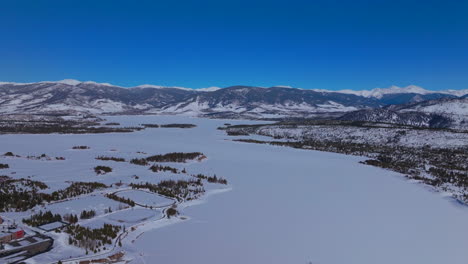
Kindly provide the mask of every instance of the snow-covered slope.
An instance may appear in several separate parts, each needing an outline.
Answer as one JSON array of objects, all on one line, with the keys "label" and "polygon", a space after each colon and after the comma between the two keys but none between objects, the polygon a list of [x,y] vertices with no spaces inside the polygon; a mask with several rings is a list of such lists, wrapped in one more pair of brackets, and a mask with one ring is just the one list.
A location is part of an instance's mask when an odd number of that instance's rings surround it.
[{"label": "snow-covered slope", "polygon": [[374,122],[395,124],[419,127],[440,128],[450,128],[452,124],[452,120],[447,116],[439,115],[430,113],[414,112],[399,112],[393,111],[386,109],[371,109],[369,110],[361,110],[353,112],[348,113],[339,118],[340,120],[357,121]]},{"label": "snow-covered slope", "polygon": [[66,114],[82,113],[99,114],[107,113],[118,114],[152,113],[159,114],[181,114],[198,116],[209,114],[236,114],[249,117],[278,117],[299,115],[303,116],[313,112],[335,112],[350,111],[370,107],[380,106],[376,100],[347,94],[327,93],[281,87],[264,88],[247,86],[236,86],[225,88],[212,87],[199,89],[193,89],[178,87],[169,87],[150,85],[142,85],[131,88],[126,88],[93,82],[82,82],[74,80],[65,80],[54,82],[22,83],[0,83],[0,112],[4,114],[21,113]]},{"label": "snow-covered slope", "polygon": [[400,107],[400,111],[404,112],[411,111],[418,111],[426,113],[448,114],[459,115],[463,115],[468,116],[468,98],[458,98],[456,99],[435,100],[427,101],[423,102]]},{"label": "snow-covered slope", "polygon": [[342,93],[351,94],[367,97],[372,97],[380,99],[385,95],[392,94],[418,94],[423,95],[439,93],[440,94],[444,94],[456,96],[462,96],[468,94],[468,89],[462,90],[451,90],[431,91],[415,85],[411,85],[404,87],[392,86],[388,88],[377,88],[370,90],[341,90],[336,92]]},{"label": "snow-covered slope", "polygon": [[432,100],[402,105],[391,105],[383,108],[362,110],[347,113],[340,118],[343,120],[360,121],[377,122],[416,126],[420,127],[443,128],[464,129],[468,129],[468,98],[445,98],[443,99]]}]

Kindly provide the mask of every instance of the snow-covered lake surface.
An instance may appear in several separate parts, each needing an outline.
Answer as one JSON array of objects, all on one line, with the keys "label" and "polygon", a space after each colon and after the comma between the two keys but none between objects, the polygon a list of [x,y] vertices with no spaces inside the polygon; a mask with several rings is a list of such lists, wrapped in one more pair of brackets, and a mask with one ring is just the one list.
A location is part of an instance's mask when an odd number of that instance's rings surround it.
[{"label": "snow-covered lake surface", "polygon": [[[462,263],[468,263],[468,207],[462,206],[438,193],[433,192],[419,184],[412,183],[396,173],[358,163],[359,157],[282,147],[234,142],[224,132],[215,129],[225,123],[237,124],[253,123],[249,121],[215,120],[168,116],[107,117],[108,122],[119,122],[123,125],[135,125],[143,123],[195,123],[198,127],[190,129],[151,128],[133,133],[98,134],[86,135],[0,135],[0,152],[11,151],[22,155],[46,153],[50,155],[65,156],[63,151],[77,145],[88,145],[92,150],[107,151],[114,148],[120,152],[114,156],[134,157],[137,150],[150,154],[201,151],[209,158],[203,162],[194,162],[183,165],[192,173],[216,174],[227,179],[231,190],[203,198],[206,202],[181,209],[181,214],[190,219],[156,229],[149,229],[136,239],[132,248],[140,257],[134,259],[131,263],[154,263],[177,264],[195,263],[212,264],[253,264],[266,263],[270,264],[299,263],[329,264]],[[124,163],[114,163],[115,172],[103,176],[102,181],[109,184],[121,179],[129,165]],[[56,181],[61,189],[66,184],[60,184],[67,175],[40,176],[48,169],[41,164],[37,170],[37,178],[51,185]],[[80,180],[95,180],[96,175],[90,170],[80,174]],[[72,171],[72,163],[51,160],[51,164],[62,164]],[[150,171],[142,168],[140,173],[144,179],[152,177]],[[145,209],[139,217],[158,217]],[[19,173],[27,173],[29,168],[18,168]],[[128,170],[128,182],[135,171]],[[15,161],[7,162],[14,167]],[[78,155],[87,155],[85,150]]]}]

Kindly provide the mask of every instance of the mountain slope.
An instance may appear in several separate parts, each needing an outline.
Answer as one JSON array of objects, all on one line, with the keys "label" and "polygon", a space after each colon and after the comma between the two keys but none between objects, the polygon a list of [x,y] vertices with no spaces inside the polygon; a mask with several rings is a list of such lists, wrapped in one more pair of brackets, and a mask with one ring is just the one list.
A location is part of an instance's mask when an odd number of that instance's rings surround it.
[{"label": "mountain slope", "polygon": [[457,115],[463,115],[468,116],[468,96],[463,98],[455,98],[449,99],[431,100],[425,101],[412,104],[397,106],[394,108],[401,112],[414,111],[418,111],[426,113],[446,114]]},{"label": "mountain slope", "polygon": [[417,112],[398,112],[387,109],[371,109],[367,110],[361,110],[347,113],[340,117],[339,120],[355,121],[374,122],[395,124],[402,125],[419,127],[438,128],[451,128],[453,120],[451,118],[442,115]]}]

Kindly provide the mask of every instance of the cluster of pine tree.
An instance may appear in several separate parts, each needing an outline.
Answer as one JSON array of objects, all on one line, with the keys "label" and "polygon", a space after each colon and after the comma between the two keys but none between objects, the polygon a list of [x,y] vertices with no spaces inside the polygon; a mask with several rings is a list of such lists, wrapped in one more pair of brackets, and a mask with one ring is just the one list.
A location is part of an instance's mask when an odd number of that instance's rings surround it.
[{"label": "cluster of pine tree", "polygon": [[38,191],[48,188],[46,184],[38,181],[34,181],[27,179],[7,179],[0,182],[0,211],[25,211],[45,202],[57,201],[85,194],[90,193],[97,189],[108,188],[105,184],[94,182],[74,182],[67,188],[50,193],[42,193]]},{"label": "cluster of pine tree", "polygon": [[49,194],[42,193],[38,192],[49,187],[45,183],[28,179],[20,178],[22,179],[12,179],[8,176],[4,176],[0,182],[0,211],[4,212],[9,211],[25,211],[41,203],[45,200],[49,198]]},{"label": "cluster of pine tree", "polygon": [[42,211],[37,214],[32,215],[28,218],[23,218],[22,222],[28,225],[35,227],[63,220],[60,214],[54,214],[50,211],[42,212]]},{"label": "cluster of pine tree", "polygon": [[121,162],[125,162],[125,159],[124,158],[114,157],[103,156],[99,156],[95,158],[98,160],[111,161]]},{"label": "cluster of pine tree", "polygon": [[173,206],[171,207],[166,210],[166,214],[168,217],[169,218],[170,218],[177,215],[178,213],[178,211],[177,211],[175,206]]},{"label": "cluster of pine tree", "polygon": [[67,223],[74,224],[78,222],[78,220],[79,220],[77,215],[75,214],[65,214],[63,217],[64,221],[69,222]]},{"label": "cluster of pine tree", "polygon": [[140,125],[146,128],[157,128],[161,127],[157,124],[142,124]]},{"label": "cluster of pine tree", "polygon": [[216,183],[223,184],[227,184],[227,180],[223,178],[219,177],[215,176],[217,175],[211,176],[207,176],[203,174],[192,175],[199,179],[207,180],[210,183]]},{"label": "cluster of pine tree", "polygon": [[64,189],[52,192],[50,201],[54,201],[61,200],[86,194],[90,193],[96,190],[103,189],[107,188],[108,186],[102,183],[96,182],[74,182],[70,184],[70,186]]},{"label": "cluster of pine tree", "polygon": [[30,155],[26,156],[27,159],[34,160],[65,160],[65,158],[63,157],[51,157],[47,155],[44,153],[38,156]]},{"label": "cluster of pine tree", "polygon": [[150,166],[150,170],[154,172],[158,172],[162,171],[164,172],[169,171],[175,174],[179,173],[178,172],[177,168],[174,168],[169,166],[155,165],[157,164]]},{"label": "cluster of pine tree", "polygon": [[80,146],[73,146],[72,149],[79,150],[83,150],[90,149],[90,147],[88,146],[82,145],[78,145]]},{"label": "cluster of pine tree", "polygon": [[99,175],[100,174],[104,174],[112,172],[112,168],[111,167],[99,165],[99,166],[94,167],[94,171]]},{"label": "cluster of pine tree", "polygon": [[88,219],[93,218],[96,214],[97,213],[93,210],[88,210],[90,211],[84,210],[83,210],[80,215],[80,219]]},{"label": "cluster of pine tree", "polygon": [[172,180],[166,180],[162,181],[157,184],[148,183],[148,182],[139,184],[131,183],[130,186],[134,189],[147,189],[152,192],[157,193],[164,196],[174,198],[180,201],[186,200],[190,200],[195,199],[205,192],[201,178],[196,180],[180,180],[176,181]]},{"label": "cluster of pine tree", "polygon": [[159,127],[164,128],[193,128],[197,126],[193,124],[176,123],[172,123],[174,124],[164,124]]},{"label": "cluster of pine tree", "polygon": [[133,158],[135,159],[131,159],[130,162],[131,163],[137,165],[145,166],[149,164],[147,160],[144,158]]},{"label": "cluster of pine tree", "polygon": [[110,194],[106,194],[106,198],[107,197],[110,199],[123,203],[130,205],[132,207],[134,207],[136,205],[134,201],[128,198],[120,197],[113,193],[108,193]]},{"label": "cluster of pine tree", "polygon": [[182,152],[172,152],[174,153],[170,153],[158,155],[154,155],[146,158],[147,161],[152,162],[185,162],[188,160],[193,160],[195,159],[204,157],[203,153],[197,152],[184,153]]},{"label": "cluster of pine tree", "polygon": [[96,123],[82,123],[70,122],[64,121],[66,122],[45,122],[41,123],[35,122],[11,123],[0,122],[0,134],[49,134],[54,133],[65,134],[69,134],[112,133],[127,133],[137,131],[144,129],[143,127],[112,127],[96,126]]},{"label": "cluster of pine tree", "polygon": [[116,238],[118,234],[122,227],[109,224],[105,224],[100,228],[92,229],[88,227],[84,227],[79,225],[70,225],[66,227],[65,232],[70,235],[69,240],[69,244],[83,248],[88,252],[88,250],[96,253],[100,251],[102,247],[106,244],[112,244],[112,240]]}]

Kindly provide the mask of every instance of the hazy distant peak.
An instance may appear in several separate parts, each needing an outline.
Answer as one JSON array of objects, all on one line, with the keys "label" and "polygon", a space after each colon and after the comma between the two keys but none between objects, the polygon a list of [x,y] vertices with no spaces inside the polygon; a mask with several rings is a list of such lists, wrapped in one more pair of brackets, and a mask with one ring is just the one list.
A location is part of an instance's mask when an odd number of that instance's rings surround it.
[{"label": "hazy distant peak", "polygon": [[210,87],[204,88],[196,89],[196,91],[200,91],[209,92],[216,91],[222,89],[219,87],[212,86],[214,87]]}]

